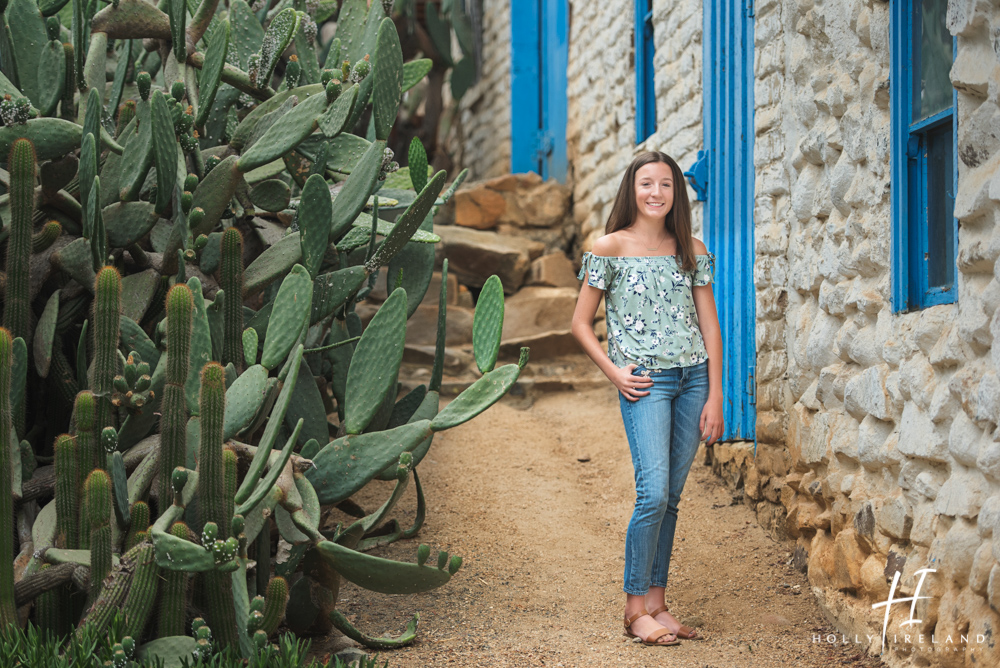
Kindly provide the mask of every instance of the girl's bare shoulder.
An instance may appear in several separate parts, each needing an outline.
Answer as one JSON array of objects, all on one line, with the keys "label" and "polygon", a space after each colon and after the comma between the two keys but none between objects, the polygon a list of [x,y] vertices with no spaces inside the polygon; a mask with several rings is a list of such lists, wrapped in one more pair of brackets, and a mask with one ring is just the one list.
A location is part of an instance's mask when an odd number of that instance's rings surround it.
[{"label": "girl's bare shoulder", "polygon": [[620,256],[622,247],[622,239],[620,235],[620,231],[616,231],[601,237],[594,242],[592,251],[594,255],[610,257]]}]

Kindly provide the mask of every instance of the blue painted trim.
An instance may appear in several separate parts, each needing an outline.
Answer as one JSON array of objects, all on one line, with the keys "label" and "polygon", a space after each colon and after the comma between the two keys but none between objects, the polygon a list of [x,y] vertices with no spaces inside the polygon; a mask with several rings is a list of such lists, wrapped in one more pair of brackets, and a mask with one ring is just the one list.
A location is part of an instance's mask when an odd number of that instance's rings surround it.
[{"label": "blue painted trim", "polygon": [[641,143],[656,131],[656,115],[655,82],[653,58],[655,48],[652,15],[652,11],[646,8],[647,0],[634,0],[634,26],[636,89],[636,144]]},{"label": "blue painted trim", "polygon": [[535,144],[538,130],[541,126],[540,53],[540,0],[511,0],[511,172],[518,173],[539,170]]},{"label": "blue painted trim", "polygon": [[946,122],[951,121],[951,117],[954,113],[954,105],[933,115],[909,125],[908,130],[910,134],[921,132],[932,129],[937,126],[942,125]]},{"label": "blue painted trim", "polygon": [[754,80],[753,76],[754,36],[753,5],[749,0],[703,0],[703,127],[705,148],[691,174],[704,168],[706,191],[704,238],[706,245],[718,258],[715,292],[723,342],[724,440],[754,440],[756,454],[756,292],[753,276],[755,255],[753,214],[755,172],[753,163],[754,119]]},{"label": "blue painted trim", "polygon": [[684,172],[696,194],[696,201],[706,201],[708,196],[709,188],[709,153],[704,150],[699,150],[695,162],[688,171]]},{"label": "blue painted trim", "polygon": [[[952,135],[952,171],[951,196],[953,201],[957,184],[957,129],[956,125],[957,93],[953,92],[952,107],[911,124],[913,99],[917,92],[913,84],[913,73],[918,70],[921,43],[913,37],[915,12],[920,11],[920,5],[902,0],[892,0],[890,23],[890,38],[892,57],[890,80],[891,100],[891,199],[892,215],[891,286],[891,313],[899,313],[945,303],[953,303],[957,297],[957,273],[950,288],[930,287],[925,255],[933,250],[928,247],[928,222],[924,213],[927,209],[927,179],[924,140],[928,132],[950,123]],[[952,232],[957,255],[958,237],[958,221],[952,215]],[[957,50],[957,40],[953,39],[953,57]]]},{"label": "blue painted trim", "polygon": [[568,0],[543,0],[542,21],[542,42],[541,129],[547,140],[547,150],[544,155],[540,155],[541,175],[545,179],[554,178],[565,184],[567,172],[567,145],[566,136],[567,114],[568,24]]}]

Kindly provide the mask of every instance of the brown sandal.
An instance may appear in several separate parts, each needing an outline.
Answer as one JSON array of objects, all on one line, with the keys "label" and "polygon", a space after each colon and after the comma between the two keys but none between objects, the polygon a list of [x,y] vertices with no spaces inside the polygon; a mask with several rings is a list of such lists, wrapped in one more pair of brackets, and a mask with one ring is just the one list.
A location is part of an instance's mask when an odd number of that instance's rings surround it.
[{"label": "brown sandal", "polygon": [[644,639],[630,631],[630,626],[636,619],[649,614],[644,609],[627,618],[624,624],[625,629],[623,635],[634,638],[640,638],[643,645],[652,646],[670,646],[679,645],[680,641],[676,639],[666,642],[659,642],[659,639],[666,635],[674,635],[665,626],[652,632]]},{"label": "brown sandal", "polygon": [[[684,625],[681,625],[675,634],[678,639],[689,640],[704,640],[706,637],[699,633],[698,630]],[[662,612],[669,612],[668,606],[664,605],[648,614],[652,617],[654,617]]]}]

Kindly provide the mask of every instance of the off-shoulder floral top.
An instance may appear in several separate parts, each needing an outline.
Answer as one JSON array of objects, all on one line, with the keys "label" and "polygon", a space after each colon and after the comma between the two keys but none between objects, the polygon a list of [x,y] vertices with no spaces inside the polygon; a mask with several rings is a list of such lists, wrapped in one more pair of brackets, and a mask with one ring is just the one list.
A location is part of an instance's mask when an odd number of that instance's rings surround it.
[{"label": "off-shoulder floral top", "polygon": [[677,256],[597,256],[588,252],[583,255],[583,264],[577,278],[589,285],[605,291],[606,320],[608,333],[608,353],[612,363],[621,368],[632,362],[653,370],[697,365],[709,358],[699,326],[691,287],[713,283],[715,270],[715,254],[696,255],[696,267],[693,273],[680,271]]}]

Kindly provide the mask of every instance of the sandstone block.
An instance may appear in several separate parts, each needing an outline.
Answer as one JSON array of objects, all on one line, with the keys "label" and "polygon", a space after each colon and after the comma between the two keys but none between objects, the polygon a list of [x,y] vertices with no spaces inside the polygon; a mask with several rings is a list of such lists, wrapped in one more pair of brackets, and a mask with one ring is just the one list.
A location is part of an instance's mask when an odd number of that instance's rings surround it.
[{"label": "sandstone block", "polygon": [[892,423],[882,421],[868,414],[861,422],[858,430],[857,445],[857,456],[863,467],[870,471],[877,471],[888,464],[890,460],[888,456],[895,448],[895,442],[890,443],[889,439],[894,429]]},{"label": "sandstone block", "polygon": [[975,518],[985,500],[984,482],[980,473],[959,467],[953,467],[952,474],[938,490],[935,505],[935,511],[943,515],[958,517]]},{"label": "sandstone block", "polygon": [[912,512],[909,503],[899,494],[886,499],[882,504],[877,515],[877,526],[881,532],[893,538],[904,540],[908,540],[913,521]]},{"label": "sandstone block", "polygon": [[544,244],[511,236],[453,226],[444,226],[434,231],[443,239],[437,249],[437,265],[446,256],[449,260],[449,272],[454,272],[459,283],[474,287],[482,287],[489,276],[495,274],[500,277],[506,294],[512,294],[520,288],[532,260],[543,253]]},{"label": "sandstone block", "polygon": [[832,585],[838,589],[858,588],[861,583],[861,566],[867,557],[859,542],[853,529],[846,529],[837,534],[835,541],[836,547],[834,555],[835,567]]},{"label": "sandstone block", "polygon": [[949,430],[948,445],[949,451],[956,461],[965,466],[974,467],[983,441],[985,437],[984,431],[975,425],[962,410],[956,410]]},{"label": "sandstone block", "polygon": [[573,264],[564,253],[558,252],[543,255],[532,261],[524,284],[528,286],[541,286],[571,288],[578,288],[580,284],[576,277],[576,273],[573,269]]},{"label": "sandstone block", "polygon": [[885,386],[885,379],[888,369],[887,365],[882,365],[867,368],[848,382],[845,388],[845,409],[861,421],[867,413],[881,420],[890,420],[892,415],[890,399]]},{"label": "sandstone block", "polygon": [[[414,346],[432,346],[436,344],[438,311],[437,306],[421,304],[407,322],[406,344]],[[460,346],[472,342],[472,325],[474,313],[471,309],[467,309],[457,306],[451,306],[447,309],[446,338],[446,346]]]},{"label": "sandstone block", "polygon": [[533,335],[552,330],[566,330],[570,329],[578,295],[576,288],[531,286],[525,287],[505,300],[504,318],[502,339],[510,339]]},{"label": "sandstone block", "polygon": [[521,193],[518,202],[524,217],[524,225],[532,227],[552,227],[560,224],[569,217],[570,190],[553,179],[545,183]]},{"label": "sandstone block", "polygon": [[1000,443],[995,441],[987,440],[982,446],[976,461],[977,468],[994,481],[1000,481]]},{"label": "sandstone block", "polygon": [[860,571],[860,579],[863,590],[868,597],[880,600],[884,600],[889,591],[884,574],[884,563],[880,556],[875,554],[870,554],[865,560],[861,566]]},{"label": "sandstone block", "polygon": [[482,186],[459,190],[454,194],[455,204],[455,224],[476,229],[487,230],[496,227],[506,208],[506,202],[502,194]]},{"label": "sandstone block", "polygon": [[944,576],[954,582],[959,589],[968,585],[968,579],[975,555],[982,541],[971,524],[958,519],[947,532],[933,542],[929,554]]},{"label": "sandstone block", "polygon": [[898,447],[899,452],[907,456],[938,462],[947,462],[948,443],[947,434],[943,427],[934,424],[926,413],[920,410],[914,402],[906,402],[900,420],[900,431]]},{"label": "sandstone block", "polygon": [[985,501],[982,506],[978,517],[977,528],[980,536],[988,538],[995,534],[1000,535],[1000,494],[994,494]]},{"label": "sandstone block", "polygon": [[988,591],[989,576],[992,569],[996,562],[992,555],[991,546],[990,541],[984,541],[976,551],[972,561],[972,565],[968,575],[969,587],[978,594],[985,597]]}]

